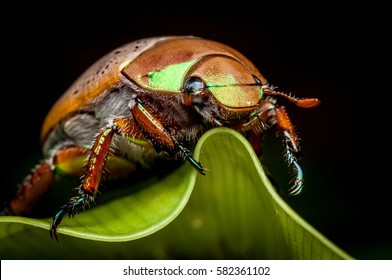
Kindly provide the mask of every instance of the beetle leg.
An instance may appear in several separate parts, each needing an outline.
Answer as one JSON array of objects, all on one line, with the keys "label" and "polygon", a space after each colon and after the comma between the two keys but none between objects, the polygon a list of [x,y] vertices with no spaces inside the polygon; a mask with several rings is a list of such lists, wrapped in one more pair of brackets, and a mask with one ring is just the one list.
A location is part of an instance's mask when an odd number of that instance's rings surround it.
[{"label": "beetle leg", "polygon": [[302,169],[298,163],[297,156],[296,156],[299,152],[298,138],[293,126],[284,108],[285,107],[279,107],[275,109],[276,114],[276,118],[277,124],[281,131],[284,142],[285,148],[285,156],[287,161],[289,165],[293,168],[296,175],[295,179],[294,184],[289,190],[289,195],[297,195],[301,193],[304,184],[303,173]]},{"label": "beetle leg", "polygon": [[189,161],[192,166],[201,174],[205,175],[204,170],[201,164],[194,159],[190,151],[183,146],[180,142],[175,139],[165,127],[159,119],[152,113],[147,104],[140,100],[137,100],[137,104],[132,108],[132,112],[136,123],[147,139],[149,139],[157,150],[161,149],[169,153],[170,155],[175,156],[178,152]]},{"label": "beetle leg", "polygon": [[114,134],[118,134],[123,136],[128,139],[133,139],[134,133],[132,132],[133,122],[132,118],[118,117],[120,118],[115,118],[105,127],[100,131],[96,137],[88,157],[86,167],[86,171],[79,190],[79,194],[76,196],[71,198],[67,204],[61,207],[54,217],[51,224],[50,231],[50,235],[58,241],[57,230],[64,216],[72,217],[76,215],[92,202],[94,202],[96,197],[101,180],[104,173],[104,170],[107,166],[107,161],[109,158],[111,144]]},{"label": "beetle leg", "polygon": [[74,216],[84,209],[90,202],[94,202],[102,176],[106,161],[108,156],[112,138],[115,132],[118,132],[118,126],[115,121],[113,121],[100,131],[94,142],[89,155],[86,166],[87,171],[86,172],[79,190],[79,195],[72,198],[70,200],[66,205],[62,206],[53,219],[50,228],[50,234],[53,239],[53,236],[58,242],[57,232],[57,228],[65,215],[72,217]]},{"label": "beetle leg", "polygon": [[29,175],[25,177],[24,181],[19,187],[18,191],[15,197],[10,201],[8,205],[3,211],[3,215],[16,215],[21,216],[30,213],[34,206],[39,200],[42,197],[46,194],[54,180],[53,165],[48,161],[43,161],[32,169]]},{"label": "beetle leg", "polygon": [[37,203],[49,190],[54,180],[56,173],[81,174],[81,168],[83,164],[78,164],[73,160],[78,157],[83,158],[87,155],[88,149],[72,146],[68,146],[57,151],[54,158],[43,161],[32,169],[28,176],[26,176],[19,188],[15,197],[10,201],[8,205],[3,211],[2,215],[16,215],[21,216],[29,214]]}]

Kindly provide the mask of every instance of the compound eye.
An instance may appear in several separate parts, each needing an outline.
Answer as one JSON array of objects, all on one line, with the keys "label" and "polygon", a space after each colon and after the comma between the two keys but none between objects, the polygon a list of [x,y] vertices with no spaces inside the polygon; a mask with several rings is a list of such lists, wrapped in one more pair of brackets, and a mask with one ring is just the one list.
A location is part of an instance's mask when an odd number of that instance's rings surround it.
[{"label": "compound eye", "polygon": [[263,85],[259,78],[256,76],[252,74],[253,77],[256,83],[260,85]]},{"label": "compound eye", "polygon": [[188,95],[192,95],[195,96],[200,94],[204,92],[206,88],[206,86],[203,80],[198,77],[194,76],[192,76],[187,78],[184,84],[184,93]]}]

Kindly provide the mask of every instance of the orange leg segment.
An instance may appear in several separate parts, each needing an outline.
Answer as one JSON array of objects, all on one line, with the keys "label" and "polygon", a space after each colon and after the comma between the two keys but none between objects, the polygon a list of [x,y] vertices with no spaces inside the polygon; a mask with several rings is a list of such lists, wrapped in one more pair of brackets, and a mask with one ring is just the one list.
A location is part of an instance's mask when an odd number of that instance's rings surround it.
[{"label": "orange leg segment", "polygon": [[45,161],[34,167],[28,176],[26,176],[15,197],[15,198],[10,201],[9,206],[11,214],[21,216],[29,214],[38,201],[45,195],[50,188],[53,182],[54,178],[53,170],[52,166],[49,162]]},{"label": "orange leg segment", "polygon": [[150,108],[148,104],[140,100],[139,99],[137,105],[133,107],[132,112],[136,122],[143,133],[146,137],[148,139],[153,143],[155,148],[161,150],[168,152],[171,156],[175,156],[179,151],[185,159],[201,174],[205,175],[204,170],[200,163],[195,160],[192,156],[189,150],[187,149],[173,137],[172,137],[170,133],[164,126],[161,121],[154,116],[153,112],[153,108]]},{"label": "orange leg segment", "polygon": [[276,108],[275,113],[276,111],[276,116],[277,124],[279,127],[283,132],[288,139],[290,143],[291,147],[294,151],[294,152],[298,152],[299,151],[298,144],[298,138],[295,132],[294,127],[285,110],[283,107],[278,107],[280,108]]},{"label": "orange leg segment", "polygon": [[29,214],[37,203],[50,189],[54,180],[56,173],[66,173],[70,174],[81,175],[82,167],[82,160],[75,162],[75,158],[83,159],[87,155],[88,149],[73,146],[69,146],[58,151],[52,160],[43,161],[32,169],[29,175],[25,177],[24,181],[20,186],[15,198],[10,201],[8,207],[10,207],[3,212],[6,214],[22,216]]}]

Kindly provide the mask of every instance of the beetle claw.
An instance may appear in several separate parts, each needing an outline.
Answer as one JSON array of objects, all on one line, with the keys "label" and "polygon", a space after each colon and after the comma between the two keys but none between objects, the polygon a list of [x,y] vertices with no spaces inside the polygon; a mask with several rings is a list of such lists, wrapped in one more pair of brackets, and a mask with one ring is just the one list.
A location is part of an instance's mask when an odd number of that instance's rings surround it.
[{"label": "beetle claw", "polygon": [[174,140],[175,143],[183,155],[190,163],[200,174],[205,175],[204,170],[205,172],[205,170],[201,164],[201,163],[195,160],[192,155],[190,151],[179,143],[178,141]]},{"label": "beetle claw", "polygon": [[67,213],[68,205],[63,205],[54,217],[51,223],[50,230],[50,236],[53,241],[53,236],[58,243],[59,241],[57,232],[57,228],[58,226],[61,222],[65,214]]},{"label": "beetle claw", "polygon": [[72,217],[78,214],[84,207],[92,198],[86,194],[82,194],[72,198],[69,203],[61,207],[60,209],[54,217],[51,223],[50,230],[50,235],[53,241],[53,237],[58,241],[57,229],[64,217],[64,216],[68,214],[68,217]]},{"label": "beetle claw", "polygon": [[50,234],[51,239],[53,240],[53,236],[54,236],[56,241],[59,242],[59,241],[57,233],[57,226],[55,226],[51,225]]},{"label": "beetle claw", "polygon": [[301,193],[304,186],[303,172],[301,167],[300,166],[297,162],[294,156],[291,156],[290,159],[290,163],[292,166],[296,174],[296,177],[293,185],[290,189],[289,187],[289,195],[294,196],[298,195]]},{"label": "beetle claw", "polygon": [[302,191],[304,184],[304,180],[302,179],[297,178],[295,181],[294,185],[288,190],[290,196],[295,196],[299,195]]}]

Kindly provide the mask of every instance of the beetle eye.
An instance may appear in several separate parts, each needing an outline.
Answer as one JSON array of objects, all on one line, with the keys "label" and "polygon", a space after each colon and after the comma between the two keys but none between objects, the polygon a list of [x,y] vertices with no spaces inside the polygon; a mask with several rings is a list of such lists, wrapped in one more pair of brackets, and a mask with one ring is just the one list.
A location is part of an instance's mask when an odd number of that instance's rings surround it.
[{"label": "beetle eye", "polygon": [[193,95],[194,96],[203,93],[203,92],[205,89],[205,84],[201,78],[194,76],[192,76],[188,78],[187,79],[184,84],[184,93],[189,95]]},{"label": "beetle eye", "polygon": [[256,76],[252,74],[253,77],[257,84],[262,85],[263,85],[259,78]]}]

